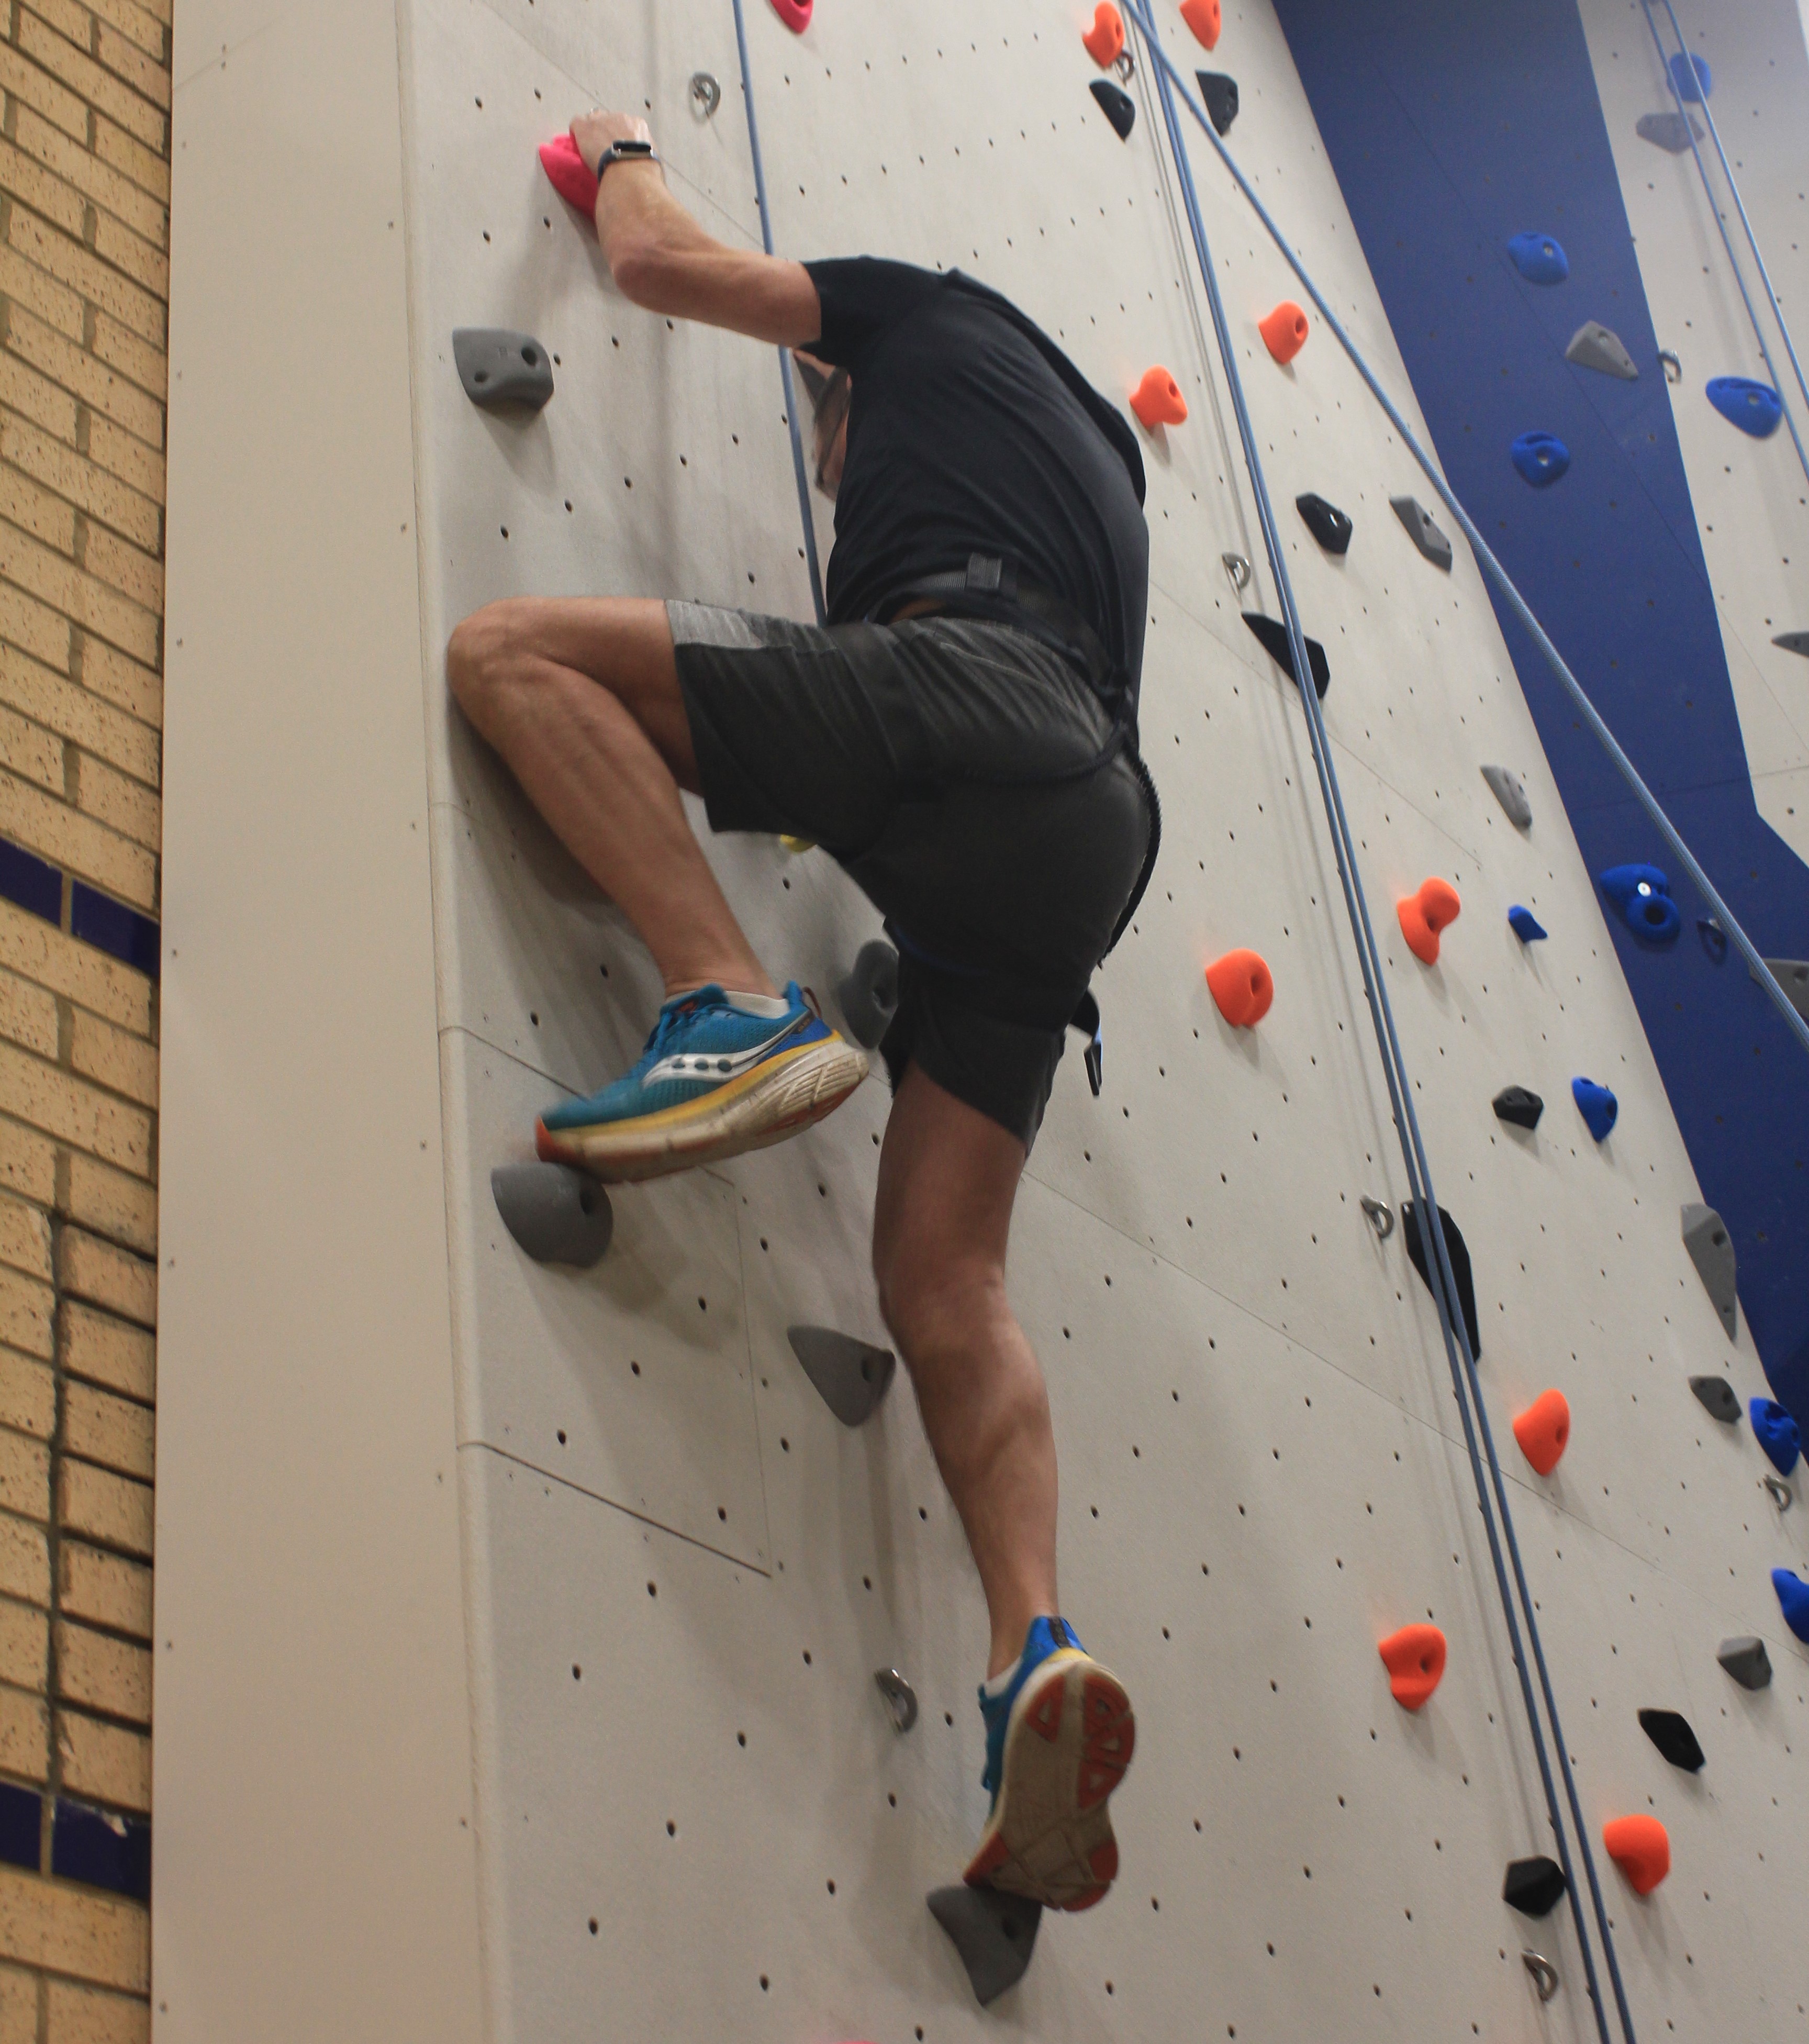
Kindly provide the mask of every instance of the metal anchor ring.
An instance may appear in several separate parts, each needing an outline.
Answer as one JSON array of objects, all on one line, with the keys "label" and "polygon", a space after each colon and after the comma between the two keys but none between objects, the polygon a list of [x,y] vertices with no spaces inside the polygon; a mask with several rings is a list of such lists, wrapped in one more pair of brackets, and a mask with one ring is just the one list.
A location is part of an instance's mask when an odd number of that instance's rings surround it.
[{"label": "metal anchor ring", "polygon": [[1681,382],[1682,371],[1680,359],[1675,353],[1667,349],[1659,349],[1657,357],[1664,371],[1667,382],[1674,384]]},{"label": "metal anchor ring", "polygon": [[1235,590],[1240,594],[1249,586],[1251,578],[1251,566],[1248,558],[1234,552],[1227,552],[1222,555],[1222,562]]},{"label": "metal anchor ring", "polygon": [[1376,1231],[1378,1239],[1386,1240],[1392,1234],[1395,1227],[1395,1215],[1387,1203],[1364,1194],[1360,1198],[1360,1204]]},{"label": "metal anchor ring", "polygon": [[693,75],[689,82],[689,91],[691,100],[703,119],[707,120],[713,116],[720,102],[721,91],[718,81],[710,73],[701,71]]},{"label": "metal anchor ring", "polygon": [[1542,2004],[1547,2003],[1554,1996],[1561,1984],[1559,1974],[1551,1962],[1538,1952],[1529,1949],[1523,1952],[1523,1962],[1534,1983],[1538,1998]]},{"label": "metal anchor ring", "polygon": [[885,1668],[875,1671],[874,1679],[877,1688],[886,1700],[897,1732],[901,1735],[909,1731],[917,1720],[919,1706],[913,1689],[904,1676],[896,1669]]},{"label": "metal anchor ring", "polygon": [[1768,1473],[1762,1479],[1764,1485],[1780,1512],[1789,1510],[1794,1500],[1793,1493],[1788,1484],[1779,1477]]}]

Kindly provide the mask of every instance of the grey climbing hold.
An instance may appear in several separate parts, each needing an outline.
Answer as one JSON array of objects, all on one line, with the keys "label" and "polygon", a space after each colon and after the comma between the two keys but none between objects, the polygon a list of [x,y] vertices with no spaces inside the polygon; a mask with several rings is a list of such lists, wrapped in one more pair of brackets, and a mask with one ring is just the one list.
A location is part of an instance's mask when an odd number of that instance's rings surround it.
[{"label": "grey climbing hold", "polygon": [[1392,497],[1389,503],[1418,548],[1427,559],[1446,571],[1452,569],[1454,556],[1451,544],[1429,514],[1411,496]]},{"label": "grey climbing hold", "polygon": [[907,1680],[897,1669],[884,1668],[874,1671],[874,1684],[888,1703],[897,1731],[901,1735],[912,1730],[918,1718],[918,1704],[914,1689]]},{"label": "grey climbing hold", "polygon": [[534,1261],[590,1267],[607,1251],[613,1232],[613,1211],[605,1189],[594,1180],[560,1164],[536,1162],[497,1166],[491,1172],[491,1189],[499,1214],[517,1245]]},{"label": "grey climbing hold", "polygon": [[455,330],[452,336],[455,365],[467,394],[474,404],[488,409],[505,405],[539,410],[553,397],[555,387],[548,353],[532,336],[505,329],[465,328]]},{"label": "grey climbing hold", "polygon": [[893,946],[878,938],[863,945],[857,954],[852,969],[837,987],[836,999],[851,1035],[863,1048],[874,1049],[882,1039],[896,1012],[898,998],[899,959]]},{"label": "grey climbing hold", "polygon": [[1737,1338],[1737,1262],[1735,1251],[1721,1218],[1715,1210],[1700,1203],[1685,1203],[1681,1208],[1682,1239],[1707,1293],[1722,1319],[1730,1339]]},{"label": "grey climbing hold", "polygon": [[883,1400],[896,1368],[894,1354],[829,1328],[796,1324],[787,1329],[788,1338],[798,1361],[832,1412],[843,1425],[851,1428],[862,1425]]},{"label": "grey climbing hold", "polygon": [[1690,148],[1692,139],[1700,140],[1703,132],[1692,117],[1674,112],[1648,113],[1638,118],[1635,130],[1640,137],[1673,155],[1683,153]]},{"label": "grey climbing hold", "polygon": [[1689,1377],[1689,1388],[1715,1420],[1726,1424],[1737,1425],[1742,1414],[1738,1397],[1726,1380],[1717,1375],[1703,1374]]},{"label": "grey climbing hold", "polygon": [[1765,964],[1800,1016],[1809,1020],[1809,962],[1781,959],[1765,959]]},{"label": "grey climbing hold", "polygon": [[1769,1686],[1773,1673],[1763,1639],[1750,1635],[1731,1638],[1723,1641],[1718,1650],[1717,1660],[1729,1675],[1747,1690],[1757,1691]]},{"label": "grey climbing hold", "polygon": [[1666,1709],[1641,1708],[1637,1717],[1641,1727],[1668,1763],[1685,1772],[1700,1772],[1705,1764],[1705,1757],[1692,1728],[1682,1714]]},{"label": "grey climbing hold", "polygon": [[1789,631],[1774,636],[1772,643],[1776,647],[1800,656],[1809,657],[1809,631]]},{"label": "grey climbing hold", "polygon": [[985,2007],[1022,1979],[1031,1962],[1043,1905],[993,1888],[963,1885],[934,1890],[927,1899],[929,1910],[954,1944],[968,1974],[976,1999]]},{"label": "grey climbing hold", "polygon": [[1505,1088],[1494,1097],[1491,1105],[1499,1120],[1531,1130],[1536,1128],[1544,1104],[1542,1097],[1527,1089],[1516,1085]]},{"label": "grey climbing hold", "polygon": [[1199,70],[1196,75],[1204,105],[1216,132],[1222,137],[1228,133],[1239,110],[1239,94],[1236,82],[1231,75]]},{"label": "grey climbing hold", "polygon": [[1575,365],[1587,367],[1623,380],[1638,380],[1639,371],[1623,343],[1612,330],[1597,321],[1585,321],[1573,336],[1565,351],[1566,359]]},{"label": "grey climbing hold", "polygon": [[1536,1951],[1529,1949],[1523,1951],[1523,1963],[1534,1981],[1538,2000],[1542,2004],[1550,2002],[1556,1994],[1561,1984],[1559,1974],[1551,1962]]},{"label": "grey climbing hold", "polygon": [[1532,817],[1530,804],[1522,782],[1510,770],[1498,765],[1484,765],[1481,769],[1481,774],[1509,819],[1519,830],[1530,829]]}]

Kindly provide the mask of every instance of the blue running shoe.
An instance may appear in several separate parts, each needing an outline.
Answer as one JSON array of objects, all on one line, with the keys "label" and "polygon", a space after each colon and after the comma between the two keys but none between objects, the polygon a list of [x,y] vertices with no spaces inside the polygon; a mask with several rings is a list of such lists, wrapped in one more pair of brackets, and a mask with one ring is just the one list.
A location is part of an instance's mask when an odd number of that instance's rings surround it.
[{"label": "blue running shoe", "polygon": [[563,1102],[546,1112],[536,1125],[536,1151],[541,1159],[567,1164],[608,1182],[639,1180],[700,1165],[778,1142],[828,1115],[859,1085],[869,1070],[866,1055],[827,1026],[806,1003],[795,981],[782,999],[731,995],[714,983],[666,1001],[641,1057],[628,1074],[588,1098]]},{"label": "blue running shoe", "polygon": [[993,1792],[992,1812],[965,1878],[969,1885],[993,1886],[1070,1912],[1089,1908],[1103,1899],[1118,1870],[1119,1855],[1107,1806],[1129,1765],[1135,1744],[1135,1718],[1127,1696],[1117,1678],[1087,1655],[1073,1631],[1059,1618],[1034,1619],[1010,1684],[997,1696],[981,1690],[981,1706],[987,1727],[987,1763],[981,1784]]}]

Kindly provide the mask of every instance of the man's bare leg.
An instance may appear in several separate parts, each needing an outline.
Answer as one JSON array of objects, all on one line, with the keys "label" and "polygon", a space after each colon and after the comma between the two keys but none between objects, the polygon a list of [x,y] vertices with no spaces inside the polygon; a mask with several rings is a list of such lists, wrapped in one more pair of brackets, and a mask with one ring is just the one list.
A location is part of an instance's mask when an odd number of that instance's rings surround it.
[{"label": "man's bare leg", "polygon": [[880,1166],[873,1251],[882,1310],[909,1368],[931,1448],[966,1531],[987,1599],[993,1634],[988,1677],[997,1675],[1019,1659],[1032,1619],[1056,1615],[1057,1466],[1049,1401],[1040,1366],[1006,1299],[1004,1269],[1012,1211],[1026,1152],[1015,1136],[935,1083],[916,1065],[908,1066],[889,1116]]},{"label": "man's bare leg", "polygon": [[447,651],[449,685],[468,718],[507,763],[538,810],[592,878],[622,908],[652,952],[669,995],[714,982],[736,993],[772,995],[776,990],[736,920],[689,825],[678,789],[698,792],[697,771],[664,603],[647,599],[518,599],[494,602],[461,623]]}]

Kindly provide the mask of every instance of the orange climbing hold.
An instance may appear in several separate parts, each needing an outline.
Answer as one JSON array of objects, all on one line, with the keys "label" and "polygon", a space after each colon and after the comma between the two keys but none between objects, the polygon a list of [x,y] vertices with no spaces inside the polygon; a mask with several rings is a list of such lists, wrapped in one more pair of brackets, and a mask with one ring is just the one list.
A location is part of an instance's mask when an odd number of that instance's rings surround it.
[{"label": "orange climbing hold", "polygon": [[1416,957],[1428,966],[1437,962],[1440,949],[1439,932],[1460,915],[1461,901],[1454,886],[1437,875],[1427,879],[1415,894],[1398,897],[1397,913],[1404,939]]},{"label": "orange climbing hold", "polygon": [[1442,1679],[1446,1660],[1446,1642],[1442,1631],[1432,1624],[1419,1623],[1406,1626],[1381,1642],[1378,1651],[1390,1675],[1391,1690],[1396,1702],[1409,1711],[1417,1712],[1429,1700]]},{"label": "orange climbing hold", "polygon": [[1220,35],[1222,23],[1220,0],[1183,0],[1180,10],[1182,18],[1201,44],[1209,51],[1216,48]]},{"label": "orange climbing hold", "polygon": [[1114,65],[1124,48],[1125,33],[1122,17],[1110,0],[1099,0],[1092,29],[1083,35],[1084,45],[1101,69]]},{"label": "orange climbing hold", "polygon": [[1188,418],[1188,407],[1177,382],[1166,369],[1158,365],[1148,369],[1130,400],[1132,410],[1146,428],[1153,429],[1159,424],[1179,425]]},{"label": "orange climbing hold", "polygon": [[1620,1868],[1636,1893],[1644,1896],[1663,1882],[1670,1870],[1670,1851],[1668,1835],[1663,1824],[1651,1815],[1642,1813],[1612,1819],[1604,1826],[1603,1835],[1605,1850]]},{"label": "orange climbing hold", "polygon": [[1273,357],[1282,365],[1291,362],[1305,344],[1311,327],[1304,309],[1292,301],[1284,301],[1259,322],[1259,330]]},{"label": "orange climbing hold", "polygon": [[1555,1389],[1549,1389],[1513,1420],[1513,1431],[1523,1454],[1535,1472],[1543,1477],[1552,1473],[1565,1450],[1570,1429],[1570,1410],[1563,1393]]},{"label": "orange climbing hold", "polygon": [[1205,978],[1216,1004],[1225,1019],[1235,1027],[1249,1027],[1261,1020],[1270,1006],[1273,994],[1273,976],[1265,960],[1254,951],[1242,948],[1231,951],[1206,967]]}]

